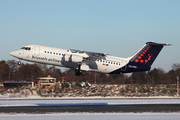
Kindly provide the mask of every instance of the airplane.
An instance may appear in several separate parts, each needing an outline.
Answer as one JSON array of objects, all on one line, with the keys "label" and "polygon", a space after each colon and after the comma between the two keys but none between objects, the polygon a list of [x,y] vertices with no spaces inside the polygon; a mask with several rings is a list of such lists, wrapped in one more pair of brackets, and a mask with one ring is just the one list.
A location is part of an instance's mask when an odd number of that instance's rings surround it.
[{"label": "airplane", "polygon": [[164,46],[168,46],[172,44],[163,44],[152,42],[146,42],[144,46],[139,49],[135,54],[131,56],[126,58],[122,58],[113,56],[108,55],[110,54],[103,53],[91,52],[78,50],[70,49],[65,49],[50,47],[38,45],[29,45],[25,46],[18,50],[11,52],[10,51],[10,55],[15,57],[19,59],[18,65],[19,64],[20,65],[21,64],[20,60],[30,61],[32,62],[46,64],[64,67],[72,68],[75,72],[76,77],[77,76],[81,76],[79,75],[85,76],[87,71],[91,71],[96,72],[108,74],[119,74],[135,72],[148,71],[151,69],[151,66],[158,55]]}]

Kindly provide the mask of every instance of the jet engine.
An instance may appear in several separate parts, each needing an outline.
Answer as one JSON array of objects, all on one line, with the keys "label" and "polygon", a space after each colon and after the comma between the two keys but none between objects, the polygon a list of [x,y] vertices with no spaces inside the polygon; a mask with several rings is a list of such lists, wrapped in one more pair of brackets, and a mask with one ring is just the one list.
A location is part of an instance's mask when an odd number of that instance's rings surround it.
[{"label": "jet engine", "polygon": [[68,62],[82,62],[83,61],[83,57],[81,56],[73,55],[69,55],[67,54],[63,57],[65,57],[65,61]]}]

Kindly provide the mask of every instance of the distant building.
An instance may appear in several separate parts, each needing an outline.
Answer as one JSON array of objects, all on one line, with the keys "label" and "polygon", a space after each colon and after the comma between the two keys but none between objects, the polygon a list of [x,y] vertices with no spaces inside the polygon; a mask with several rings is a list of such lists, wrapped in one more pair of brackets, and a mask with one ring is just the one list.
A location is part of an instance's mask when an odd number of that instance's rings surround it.
[{"label": "distant building", "polygon": [[56,78],[50,77],[50,75],[46,76],[48,77],[41,77],[37,78],[38,82],[37,86],[39,87],[37,88],[43,88],[48,89],[56,85]]}]

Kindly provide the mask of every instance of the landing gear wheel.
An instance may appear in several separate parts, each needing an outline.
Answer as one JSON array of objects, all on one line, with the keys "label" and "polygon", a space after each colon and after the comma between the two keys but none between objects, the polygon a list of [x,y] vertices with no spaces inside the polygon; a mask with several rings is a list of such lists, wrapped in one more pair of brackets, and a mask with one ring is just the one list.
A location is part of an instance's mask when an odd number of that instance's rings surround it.
[{"label": "landing gear wheel", "polygon": [[19,60],[18,65],[21,65],[21,62]]},{"label": "landing gear wheel", "polygon": [[79,72],[75,72],[76,77],[77,76],[80,76],[81,73]]},{"label": "landing gear wheel", "polygon": [[86,75],[86,71],[81,71],[81,75],[84,76]]},{"label": "landing gear wheel", "polygon": [[80,66],[79,64],[78,69],[75,70],[75,75],[77,76],[81,76],[79,75],[85,76],[86,75],[86,71],[82,71],[80,70]]}]

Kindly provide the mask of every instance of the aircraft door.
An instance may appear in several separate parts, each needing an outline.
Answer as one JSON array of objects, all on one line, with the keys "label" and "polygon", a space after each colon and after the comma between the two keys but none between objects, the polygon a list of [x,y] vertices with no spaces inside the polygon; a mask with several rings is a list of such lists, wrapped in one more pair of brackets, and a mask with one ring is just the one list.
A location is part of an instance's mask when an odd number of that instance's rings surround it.
[{"label": "aircraft door", "polygon": [[40,52],[40,47],[39,46],[35,46],[34,49],[34,54],[35,56],[39,56]]}]

